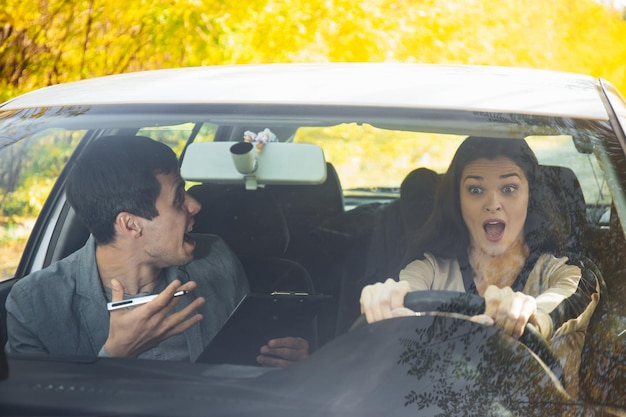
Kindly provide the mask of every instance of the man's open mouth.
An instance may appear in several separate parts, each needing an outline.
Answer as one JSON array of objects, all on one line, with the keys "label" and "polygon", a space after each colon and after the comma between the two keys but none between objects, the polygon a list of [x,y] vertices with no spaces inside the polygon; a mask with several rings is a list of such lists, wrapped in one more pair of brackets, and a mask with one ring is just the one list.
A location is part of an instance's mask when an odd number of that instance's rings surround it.
[{"label": "man's open mouth", "polygon": [[184,241],[187,243],[195,244],[195,240],[191,237],[190,233],[191,233],[193,229],[193,225],[192,225],[188,227],[187,230],[184,235]]}]

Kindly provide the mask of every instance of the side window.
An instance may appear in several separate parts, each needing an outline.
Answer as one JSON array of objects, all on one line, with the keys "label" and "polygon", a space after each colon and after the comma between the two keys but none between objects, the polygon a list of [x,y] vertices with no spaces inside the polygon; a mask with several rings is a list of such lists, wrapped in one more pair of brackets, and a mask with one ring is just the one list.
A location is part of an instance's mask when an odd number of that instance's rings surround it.
[{"label": "side window", "polygon": [[14,276],[22,254],[35,222],[50,191],[66,162],[85,133],[81,130],[46,129],[32,136],[27,136],[9,145],[0,148],[0,282]]}]

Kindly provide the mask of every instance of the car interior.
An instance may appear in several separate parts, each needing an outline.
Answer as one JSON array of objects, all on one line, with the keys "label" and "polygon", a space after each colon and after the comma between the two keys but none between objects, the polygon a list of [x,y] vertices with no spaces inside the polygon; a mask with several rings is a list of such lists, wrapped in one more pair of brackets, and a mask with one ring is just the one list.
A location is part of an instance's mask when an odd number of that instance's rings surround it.
[{"label": "car interior", "polygon": [[[322,157],[312,161],[323,175],[315,178],[293,179],[293,167],[280,172],[277,178],[263,171],[265,166],[278,168],[280,164],[271,161],[270,146],[260,152],[265,160],[258,158],[258,171],[243,174],[233,169],[224,177],[224,169],[191,174],[186,164],[196,160],[208,167],[209,157],[219,145],[222,162],[231,164],[230,156],[224,151],[234,142],[219,142],[219,138],[241,137],[244,128],[221,126],[217,131],[214,143],[201,143],[203,148],[185,147],[183,154],[181,170],[185,179],[190,181],[189,193],[204,206],[197,216],[193,232],[220,235],[239,257],[246,271],[253,293],[296,292],[331,295],[330,299],[317,314],[317,342],[319,346],[346,332],[360,316],[358,300],[362,286],[396,275],[404,265],[404,254],[408,239],[423,225],[432,210],[435,192],[441,174],[426,167],[416,167],[403,180],[396,197],[348,207],[345,190],[334,165]],[[571,168],[564,166],[542,164],[541,169],[558,210],[565,214],[569,251],[587,254],[603,292],[601,300],[609,299],[603,276],[618,280],[624,267],[619,257],[610,256],[611,247],[625,247],[623,229],[614,206],[606,222],[600,224],[586,202],[579,179]],[[89,234],[66,202],[52,237],[56,243],[46,255],[46,265],[64,257],[82,246]],[[584,359],[591,368],[598,360],[599,353],[611,350],[602,346],[604,326],[589,329],[592,336]],[[604,302],[596,312],[598,324],[614,313],[614,305]],[[286,129],[283,137],[291,137],[294,129]],[[3,306],[8,290],[0,298]],[[293,166],[303,162],[294,157]],[[285,154],[275,155],[284,159]]]}]

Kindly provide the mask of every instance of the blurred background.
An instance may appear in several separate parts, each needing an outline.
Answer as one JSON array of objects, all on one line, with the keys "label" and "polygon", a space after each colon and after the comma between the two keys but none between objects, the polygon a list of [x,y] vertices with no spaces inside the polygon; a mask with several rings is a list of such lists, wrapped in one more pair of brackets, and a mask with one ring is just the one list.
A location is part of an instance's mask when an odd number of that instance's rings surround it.
[{"label": "blurred background", "polygon": [[513,1],[473,0],[92,0],[3,0],[0,15],[0,102],[18,94],[47,85],[102,75],[149,69],[189,66],[280,62],[377,61],[429,63],[458,63],[534,67],[583,73],[606,78],[622,91],[626,91],[626,16],[624,0],[519,0]]}]

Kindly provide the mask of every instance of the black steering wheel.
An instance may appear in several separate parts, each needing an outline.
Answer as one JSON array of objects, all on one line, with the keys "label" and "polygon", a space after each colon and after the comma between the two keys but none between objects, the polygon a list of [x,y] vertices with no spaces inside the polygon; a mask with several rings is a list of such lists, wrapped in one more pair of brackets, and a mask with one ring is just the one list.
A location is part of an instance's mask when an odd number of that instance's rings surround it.
[{"label": "black steering wheel", "polygon": [[[463,292],[436,290],[430,290],[428,291],[414,291],[407,294],[404,301],[404,306],[416,312],[442,312],[455,313],[467,316],[473,316],[485,313],[485,299],[478,295]],[[532,324],[527,324],[522,335],[518,340],[538,356],[551,371],[564,383],[562,376],[563,373],[561,365],[552,348],[547,341]],[[363,315],[354,323],[353,328],[366,323],[365,316]]]}]

